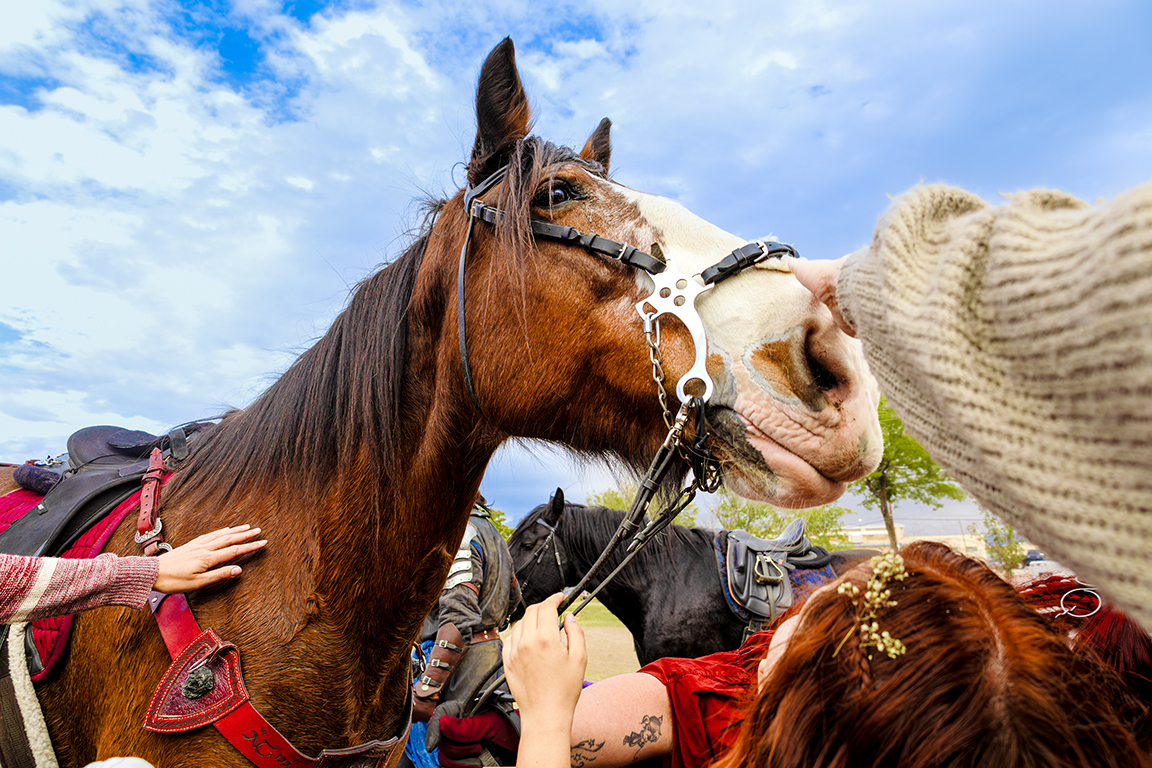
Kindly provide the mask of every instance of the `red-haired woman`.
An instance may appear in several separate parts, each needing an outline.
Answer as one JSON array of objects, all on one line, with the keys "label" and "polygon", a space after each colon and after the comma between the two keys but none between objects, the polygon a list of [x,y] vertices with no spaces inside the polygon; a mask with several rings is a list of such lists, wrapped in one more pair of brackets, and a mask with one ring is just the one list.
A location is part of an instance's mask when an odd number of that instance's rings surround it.
[{"label": "red-haired woman", "polygon": [[[1147,701],[1116,670],[1146,683],[1150,667],[1148,636],[1136,628],[1131,648],[1118,654],[1113,637],[1073,626],[1066,616],[1054,622],[1029,604],[1052,605],[1052,589],[1020,593],[981,564],[934,543],[916,542],[872,567],[863,566],[814,594],[796,613],[740,651],[697,660],[667,660],[663,667],[598,683],[586,689],[573,715],[575,684],[583,670],[583,643],[577,627],[567,623],[568,649],[554,629],[556,600],[541,604],[505,648],[509,685],[525,709],[518,766],[540,768],[595,764],[594,768],[663,755],[671,766],[699,766],[711,761],[690,745],[700,744],[702,728],[714,754],[723,753],[716,768],[872,766],[969,766],[1017,768],[1024,766],[1152,766]],[[709,676],[743,681],[743,690],[755,689],[754,659],[759,656],[759,693],[740,702],[742,716],[724,716],[735,700],[716,690],[702,696],[690,689]]]}]

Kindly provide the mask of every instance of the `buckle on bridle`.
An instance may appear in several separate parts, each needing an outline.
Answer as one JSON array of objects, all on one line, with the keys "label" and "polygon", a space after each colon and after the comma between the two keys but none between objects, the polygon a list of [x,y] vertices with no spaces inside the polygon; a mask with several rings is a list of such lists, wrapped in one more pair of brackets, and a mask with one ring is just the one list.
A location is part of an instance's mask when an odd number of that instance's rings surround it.
[{"label": "buckle on bridle", "polygon": [[741,272],[745,269],[770,258],[782,258],[786,256],[798,257],[798,253],[793,246],[779,242],[758,240],[736,249],[715,264],[702,271],[700,275],[705,285],[714,285]]}]

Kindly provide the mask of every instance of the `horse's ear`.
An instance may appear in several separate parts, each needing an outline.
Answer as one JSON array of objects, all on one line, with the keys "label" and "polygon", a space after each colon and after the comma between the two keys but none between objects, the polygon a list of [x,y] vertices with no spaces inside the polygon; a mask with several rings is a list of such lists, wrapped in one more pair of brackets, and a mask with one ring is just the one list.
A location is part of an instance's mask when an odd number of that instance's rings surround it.
[{"label": "horse's ear", "polygon": [[599,163],[607,174],[611,154],[610,131],[612,123],[606,116],[589,138],[579,154],[583,159]]},{"label": "horse's ear", "polygon": [[516,67],[514,46],[510,38],[505,38],[492,50],[482,67],[478,82],[476,99],[477,131],[471,160],[468,167],[469,184],[477,184],[497,169],[491,161],[508,150],[514,142],[528,136],[531,118],[529,104]]},{"label": "horse's ear", "polygon": [[551,525],[556,525],[563,515],[565,501],[562,489],[558,487],[555,492],[550,501],[549,508],[544,514],[545,521]]}]

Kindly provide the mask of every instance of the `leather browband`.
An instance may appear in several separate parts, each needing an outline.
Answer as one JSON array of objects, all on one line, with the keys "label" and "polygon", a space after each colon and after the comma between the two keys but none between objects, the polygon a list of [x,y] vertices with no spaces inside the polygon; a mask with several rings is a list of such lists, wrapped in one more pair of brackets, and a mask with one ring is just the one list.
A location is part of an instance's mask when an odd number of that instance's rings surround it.
[{"label": "leather browband", "polygon": [[[584,233],[574,227],[563,225],[557,225],[537,219],[530,219],[529,224],[533,233],[541,237],[582,246],[589,252],[598,253],[653,274],[663,272],[666,268],[666,264],[631,245],[612,240],[593,233]],[[476,200],[471,203],[470,215],[494,225],[502,214],[500,210]]]}]

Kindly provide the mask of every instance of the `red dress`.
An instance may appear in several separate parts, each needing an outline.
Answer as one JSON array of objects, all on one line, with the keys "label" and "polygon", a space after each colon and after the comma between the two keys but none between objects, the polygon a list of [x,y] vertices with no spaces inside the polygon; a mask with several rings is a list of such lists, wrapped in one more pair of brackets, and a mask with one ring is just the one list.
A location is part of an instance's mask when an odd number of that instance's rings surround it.
[{"label": "red dress", "polygon": [[664,761],[665,768],[706,768],[734,743],[743,719],[744,706],[756,689],[758,664],[768,651],[773,629],[753,634],[739,649],[697,658],[662,658],[638,670],[655,677],[667,688],[674,722],[674,743],[671,756]]},{"label": "red dress", "polygon": [[756,690],[759,663],[767,653],[775,626],[793,614],[815,589],[835,579],[837,575],[830,564],[820,569],[795,570],[790,573],[794,596],[794,607],[777,618],[772,628],[754,634],[738,649],[693,659],[662,658],[638,670],[653,676],[665,685],[671,706],[674,724],[674,743],[671,756],[663,761],[663,768],[707,768],[735,742],[747,703]]}]

